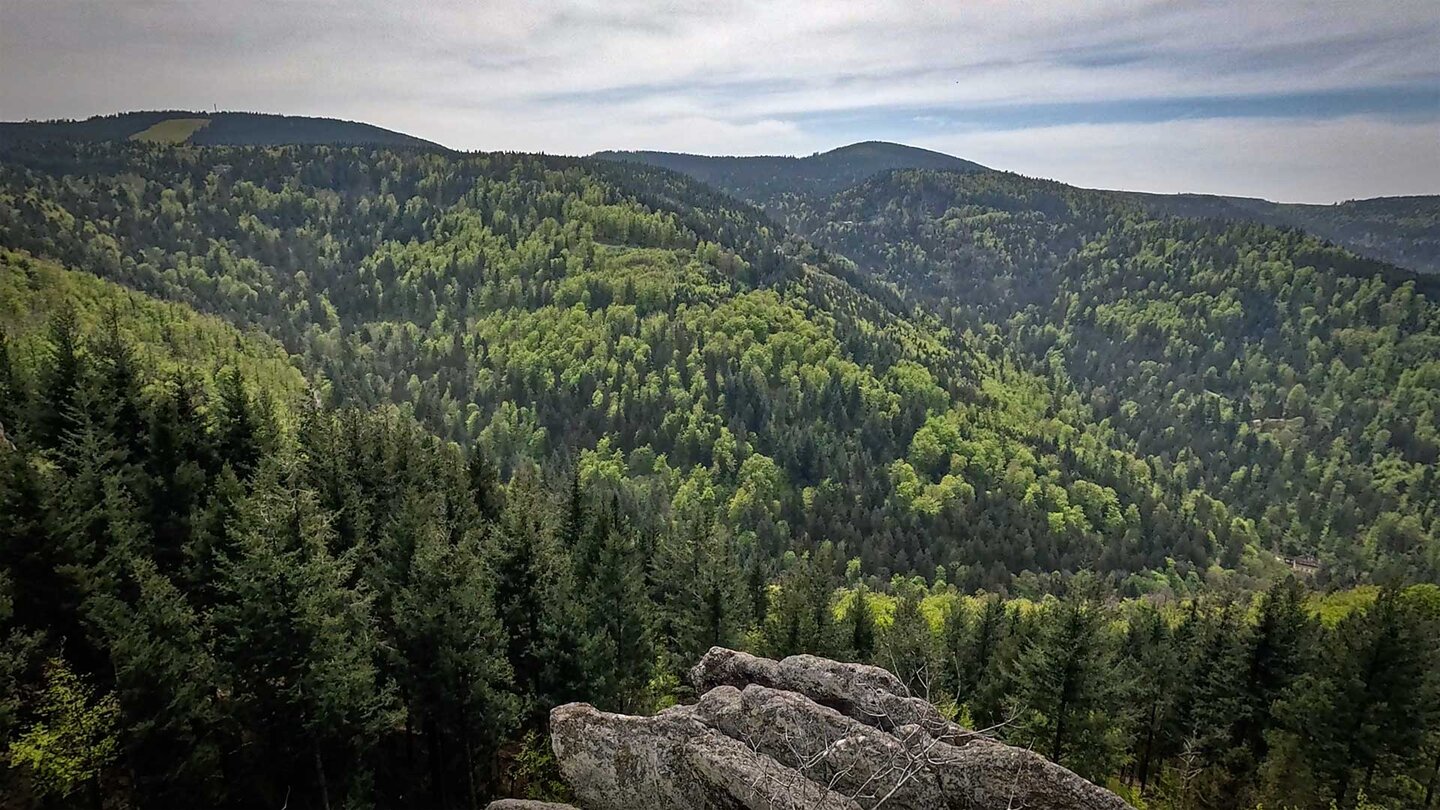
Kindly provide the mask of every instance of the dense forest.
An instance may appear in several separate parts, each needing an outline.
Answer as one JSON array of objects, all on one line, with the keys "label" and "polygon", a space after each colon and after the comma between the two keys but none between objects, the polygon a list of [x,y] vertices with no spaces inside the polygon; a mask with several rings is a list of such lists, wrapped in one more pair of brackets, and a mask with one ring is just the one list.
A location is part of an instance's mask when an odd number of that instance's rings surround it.
[{"label": "dense forest", "polygon": [[[780,656],[805,651],[881,663],[965,722],[1036,750],[1127,795],[1166,807],[1430,805],[1438,785],[1440,589],[1423,585],[1319,599],[1290,577],[1255,595],[1224,589],[1182,602],[1118,601],[1098,578],[1080,575],[1032,598],[964,597],[944,577],[867,577],[829,543],[770,565],[701,503],[658,535],[638,529],[592,469],[557,479],[525,460],[505,482],[485,451],[440,440],[391,405],[366,412],[283,395],[293,378],[258,384],[274,372],[271,348],[210,320],[21,260],[44,294],[74,284],[80,306],[62,302],[43,327],[0,344],[6,438],[0,448],[0,598],[1,729],[9,767],[0,786],[11,803],[41,806],[473,807],[490,795],[564,796],[541,737],[546,709],[576,698],[613,710],[649,711],[686,696],[677,673],[714,643]],[[215,342],[228,347],[221,367],[206,364]]]},{"label": "dense forest", "polygon": [[1318,555],[1335,582],[1355,581],[1375,569],[1433,581],[1437,574],[1437,460],[1440,456],[1440,312],[1432,280],[1358,257],[1298,231],[1209,219],[1155,218],[1123,197],[1002,173],[896,171],[830,196],[782,195],[770,209],[799,232],[895,286],[910,301],[924,305],[970,341],[992,341],[1058,392],[1073,393],[1121,438],[1120,445],[1243,516],[1260,545],[1293,556]]},{"label": "dense forest", "polygon": [[1217,197],[1202,195],[1159,195],[1120,192],[1119,196],[1125,197],[1158,214],[1252,222],[1302,229],[1359,254],[1423,273],[1440,273],[1440,237],[1436,233],[1440,220],[1440,196],[1391,197],[1348,201],[1331,205],[1287,204],[1254,199]]},{"label": "dense forest", "polygon": [[[963,723],[1036,750],[1146,807],[1433,807],[1440,788],[1440,506],[1440,315],[1423,281],[1291,230],[1160,216],[1129,199],[962,166],[817,180],[813,163],[777,180],[763,211],[680,173],[630,162],[380,147],[232,147],[41,139],[0,143],[0,760],[0,804],[45,807],[476,807],[492,796],[563,797],[544,734],[547,709],[570,699],[642,714],[691,697],[681,673],[713,644],[778,656],[806,652],[881,664]],[[1320,558],[1299,580],[1283,556]]]},{"label": "dense forest", "polygon": [[605,160],[646,164],[685,173],[740,199],[749,200],[764,207],[778,197],[789,194],[831,194],[845,190],[879,173],[899,169],[926,169],[965,172],[987,171],[985,167],[973,162],[934,151],[886,142],[861,142],[805,157],[769,156],[725,157],[649,151],[612,151],[596,153],[593,157]]},{"label": "dense forest", "polygon": [[283,342],[329,405],[401,404],[438,435],[467,445],[479,440],[507,478],[525,459],[553,467],[593,466],[643,528],[659,532],[688,498],[718,504],[743,542],[772,558],[829,541],[882,577],[943,566],[961,588],[1006,586],[1015,573],[1096,568],[1129,578],[1131,594],[1158,586],[1146,572],[1174,568],[1196,585],[1224,554],[1226,567],[1257,578],[1279,565],[1248,522],[1188,481],[1184,466],[1136,455],[1086,401],[1020,364],[997,342],[962,336],[773,224],[759,212],[676,174],[633,165],[514,155],[451,157],[432,153],[294,148],[270,151],[161,149],[139,145],[42,145],[13,148],[0,171],[0,236],[9,244],[266,333]]}]

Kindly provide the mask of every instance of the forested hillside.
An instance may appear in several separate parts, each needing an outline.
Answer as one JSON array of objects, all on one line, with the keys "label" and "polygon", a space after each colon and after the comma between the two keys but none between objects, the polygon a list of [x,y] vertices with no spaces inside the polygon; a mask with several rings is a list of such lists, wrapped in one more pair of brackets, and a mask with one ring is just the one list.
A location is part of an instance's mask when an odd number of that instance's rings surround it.
[{"label": "forested hillside", "polygon": [[271,350],[230,330],[231,361],[217,371],[202,359],[226,328],[178,308],[13,255],[4,266],[36,304],[73,286],[39,334],[11,308],[3,321],[30,349],[0,340],[0,403],[9,432],[0,449],[0,738],[5,741],[0,797],[13,806],[476,807],[495,794],[563,798],[543,736],[545,711],[564,700],[587,700],[605,709],[648,713],[687,695],[676,675],[711,645],[743,646],[773,656],[810,652],[880,663],[961,720],[1028,747],[1158,808],[1351,805],[1377,801],[1427,807],[1437,788],[1436,646],[1440,601],[1432,585],[1317,600],[1292,578],[1253,598],[1222,592],[1167,605],[1115,600],[1099,580],[1081,575],[1038,601],[964,596],[942,579],[864,577],[854,563],[840,576],[833,544],[785,560],[772,574],[747,567],[742,544],[723,522],[703,517],[656,536],[628,521],[602,478],[555,480],[525,461],[505,484],[483,451],[439,441],[397,408],[331,409],[304,395],[287,396],[288,379],[262,384]]},{"label": "forested hillside", "polygon": [[1416,196],[1352,200],[1332,205],[1284,204],[1255,199],[1219,197],[1202,195],[1162,195],[1119,192],[1120,196],[1133,199],[1156,213],[1181,216],[1213,218],[1299,228],[1364,256],[1423,273],[1440,273],[1440,196]]},{"label": "forested hillside", "polygon": [[1435,463],[1440,452],[1440,311],[1431,279],[1358,257],[1298,231],[1216,220],[1157,217],[1122,196],[996,172],[895,171],[832,195],[788,194],[771,199],[770,212],[823,248],[854,260],[862,271],[897,287],[908,301],[930,309],[973,344],[994,341],[1058,392],[1072,392],[1136,455],[1234,510],[1249,538],[1230,547],[1229,564],[1248,541],[1288,555],[1318,555],[1333,581],[1353,581],[1378,568],[1405,576],[1434,579],[1440,559]]},{"label": "forested hillside", "polygon": [[[901,169],[863,180],[805,171],[766,190],[770,215],[686,176],[633,162],[384,148],[165,146],[142,141],[0,141],[0,803],[8,806],[471,807],[499,795],[563,798],[545,738],[547,709],[570,699],[641,714],[693,697],[680,675],[712,644],[783,656],[804,651],[882,664],[964,723],[1033,749],[1154,808],[1430,806],[1440,786],[1440,704],[1436,580],[1439,575],[1440,315],[1422,282],[1292,230],[1160,217],[1121,197],[988,171]],[[1276,555],[1320,554],[1316,584],[1336,593],[1311,592]]]},{"label": "forested hillside", "polygon": [[[1299,229],[1366,257],[1419,273],[1440,273],[1440,196],[1414,196],[1352,200],[1331,205],[1277,203],[1262,199],[1194,194],[1163,194],[1120,191],[1087,193],[1129,202],[1158,217],[1172,216]],[[773,212],[787,205],[785,198],[826,196],[839,193],[892,170],[921,169],[984,174],[993,171],[974,162],[931,151],[892,143],[862,142],[804,158],[709,156],[650,151],[613,151],[597,153],[596,158],[653,165],[685,173]]]},{"label": "forested hillside", "polygon": [[1112,429],[1092,418],[1089,404],[1010,362],[998,347],[960,339],[924,314],[904,311],[845,281],[851,271],[770,224],[760,213],[675,174],[638,166],[513,155],[450,156],[305,148],[265,151],[70,144],[21,146],[8,152],[0,176],[0,240],[271,334],[287,346],[329,402],[367,406],[397,402],[446,439],[481,444],[506,476],[528,459],[602,480],[636,521],[657,532],[693,508],[723,522],[766,561],[828,541],[876,574],[946,571],[962,586],[1003,585],[1014,573],[1099,567],[1122,574],[1168,567],[1199,577],[1224,553],[1229,566],[1263,571],[1269,558],[1224,505],[1191,489],[1175,467],[1148,464],[1119,447]]},{"label": "forested hillside", "polygon": [[773,156],[731,157],[648,151],[631,152],[619,151],[600,152],[593,156],[598,159],[646,164],[682,172],[733,195],[765,206],[774,198],[787,193],[829,194],[843,190],[879,173],[896,169],[934,169],[954,171],[986,171],[982,165],[938,152],[887,142],[862,142],[805,157]]}]

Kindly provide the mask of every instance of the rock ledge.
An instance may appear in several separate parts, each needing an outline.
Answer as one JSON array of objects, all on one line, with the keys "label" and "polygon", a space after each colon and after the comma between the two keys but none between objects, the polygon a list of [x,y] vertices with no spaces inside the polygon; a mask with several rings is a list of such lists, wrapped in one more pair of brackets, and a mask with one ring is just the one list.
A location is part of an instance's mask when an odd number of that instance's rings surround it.
[{"label": "rock ledge", "polygon": [[[1029,810],[1124,810],[1130,806],[1113,793],[1036,754],[971,732],[945,719],[932,704],[908,694],[900,681],[884,669],[803,655],[776,661],[718,647],[711,649],[688,675],[702,697],[696,705],[673,707],[649,718],[610,714],[580,703],[557,707],[551,714],[551,740],[561,772],[584,810],[870,810],[878,807],[913,810],[1025,807]],[[491,810],[556,810],[567,806],[506,800],[492,804]]]}]

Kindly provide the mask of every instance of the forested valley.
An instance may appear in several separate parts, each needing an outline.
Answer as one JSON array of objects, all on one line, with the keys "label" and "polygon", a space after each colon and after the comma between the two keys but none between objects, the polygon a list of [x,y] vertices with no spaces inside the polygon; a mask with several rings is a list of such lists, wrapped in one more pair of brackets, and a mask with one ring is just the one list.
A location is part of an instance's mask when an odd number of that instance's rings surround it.
[{"label": "forested valley", "polygon": [[497,795],[565,798],[545,736],[547,710],[571,699],[642,714],[694,697],[681,675],[712,644],[778,657],[805,652],[882,665],[964,724],[1044,754],[1144,808],[1434,807],[1440,787],[1440,485],[1440,315],[1423,281],[1290,230],[1155,216],[1123,199],[988,171],[894,170],[838,192],[780,194],[762,210],[670,170],[605,160],[356,147],[249,148],[23,140],[0,144],[0,720],[3,804],[45,807],[478,807]]}]

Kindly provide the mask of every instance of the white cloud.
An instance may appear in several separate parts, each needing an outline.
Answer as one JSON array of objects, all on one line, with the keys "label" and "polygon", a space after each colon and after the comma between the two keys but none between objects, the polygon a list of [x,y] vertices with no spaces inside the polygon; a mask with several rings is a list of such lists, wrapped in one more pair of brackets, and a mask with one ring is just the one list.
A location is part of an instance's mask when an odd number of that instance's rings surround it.
[{"label": "white cloud", "polygon": [[[1440,15],[1433,0],[1326,0],[1206,0],[973,0],[932,3],[886,0],[773,3],[762,0],[463,0],[6,0],[0,4],[0,118],[72,116],[127,109],[211,106],[363,119],[463,148],[580,152],[617,147],[658,147],[724,153],[813,151],[834,146],[842,128],[827,119],[864,116],[863,137],[904,138],[920,117],[945,110],[1222,96],[1330,92],[1440,80]],[[1049,143],[1053,129],[1015,135],[1015,143]],[[1232,156],[1211,148],[1207,165],[1220,170]],[[1045,165],[1047,154],[1013,154],[1026,165]],[[1143,141],[1150,125],[1116,127]]]}]

